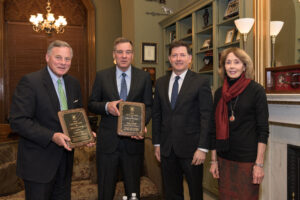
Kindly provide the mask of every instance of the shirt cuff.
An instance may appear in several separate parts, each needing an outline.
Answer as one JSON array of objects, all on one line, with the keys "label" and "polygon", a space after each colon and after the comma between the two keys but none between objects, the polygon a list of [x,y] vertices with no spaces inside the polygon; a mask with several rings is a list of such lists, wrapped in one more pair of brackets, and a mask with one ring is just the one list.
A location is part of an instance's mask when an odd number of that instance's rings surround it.
[{"label": "shirt cuff", "polygon": [[160,146],[160,144],[154,144],[154,147]]},{"label": "shirt cuff", "polygon": [[200,150],[206,153],[208,152],[208,149],[200,148],[197,149]]},{"label": "shirt cuff", "polygon": [[107,115],[109,115],[109,113],[107,109],[108,103],[109,103],[108,101],[105,105],[105,110]]}]

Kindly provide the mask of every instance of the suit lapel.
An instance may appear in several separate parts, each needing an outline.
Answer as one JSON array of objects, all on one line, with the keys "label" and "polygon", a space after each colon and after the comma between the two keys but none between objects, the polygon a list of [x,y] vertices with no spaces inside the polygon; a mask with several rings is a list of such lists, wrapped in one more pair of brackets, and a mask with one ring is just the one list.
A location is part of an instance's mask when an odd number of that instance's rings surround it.
[{"label": "suit lapel", "polygon": [[167,104],[170,110],[171,109],[172,111],[171,103],[169,97],[168,90],[169,92],[169,86],[170,82],[171,74],[167,76],[163,82],[162,88],[163,86],[163,92],[164,98],[167,102]]},{"label": "suit lapel", "polygon": [[180,104],[182,98],[184,98],[185,94],[188,90],[189,88],[192,84],[191,85],[193,75],[195,75],[189,70],[188,70],[186,75],[184,79],[180,90],[177,98],[174,110],[175,110],[177,106],[178,108],[178,104]]},{"label": "suit lapel", "polygon": [[112,87],[113,97],[119,97],[120,100],[120,98],[117,85],[116,74],[116,66],[112,67],[112,68],[110,72],[110,76],[107,78],[112,79],[108,81],[112,83]]},{"label": "suit lapel", "polygon": [[127,98],[127,101],[130,101],[132,97],[133,92],[134,94],[135,88],[135,87],[137,83],[138,76],[136,75],[137,71],[136,70],[132,65],[131,70],[131,81],[129,91]]},{"label": "suit lapel", "polygon": [[53,82],[47,69],[47,67],[42,71],[43,75],[42,73],[43,80],[43,84],[45,88],[48,93],[50,101],[52,105],[57,112],[60,110],[60,106],[58,97],[54,87]]},{"label": "suit lapel", "polygon": [[68,107],[68,109],[72,109],[73,107],[73,101],[72,103],[73,99],[74,101],[71,89],[71,85],[69,80],[68,75],[66,75],[63,77],[64,79],[66,94],[67,101]]}]

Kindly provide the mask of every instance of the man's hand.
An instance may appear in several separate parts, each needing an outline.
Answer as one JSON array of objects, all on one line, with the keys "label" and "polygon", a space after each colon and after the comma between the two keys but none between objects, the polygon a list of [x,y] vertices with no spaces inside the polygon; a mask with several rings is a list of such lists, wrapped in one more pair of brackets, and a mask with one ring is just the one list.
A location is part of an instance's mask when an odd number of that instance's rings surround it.
[{"label": "man's hand", "polygon": [[121,99],[117,101],[108,102],[107,106],[107,110],[111,115],[116,116],[120,116],[120,113],[117,107],[118,104],[122,101],[124,100]]},{"label": "man's hand", "polygon": [[56,134],[55,132],[52,138],[52,141],[58,145],[59,146],[61,146],[64,147],[66,150],[71,151],[73,150],[67,145],[69,144],[65,143],[70,141],[70,138],[64,134],[62,133],[57,132]]},{"label": "man's hand", "polygon": [[[131,136],[132,139],[140,140],[144,139],[144,136]],[[145,125],[145,128],[144,133],[146,134],[147,133],[147,129]]]},{"label": "man's hand", "polygon": [[206,153],[198,149],[197,149],[194,154],[193,159],[191,164],[194,165],[199,165],[204,163],[206,157]]},{"label": "man's hand", "polygon": [[261,184],[264,177],[264,169],[262,167],[256,166],[254,164],[253,169],[253,184]]},{"label": "man's hand", "polygon": [[154,146],[154,151],[156,159],[160,162],[161,162],[160,151],[160,146]]},{"label": "man's hand", "polygon": [[86,146],[88,147],[92,147],[96,144],[95,140],[96,136],[96,133],[92,131],[92,134],[94,138],[94,141],[87,144]]}]

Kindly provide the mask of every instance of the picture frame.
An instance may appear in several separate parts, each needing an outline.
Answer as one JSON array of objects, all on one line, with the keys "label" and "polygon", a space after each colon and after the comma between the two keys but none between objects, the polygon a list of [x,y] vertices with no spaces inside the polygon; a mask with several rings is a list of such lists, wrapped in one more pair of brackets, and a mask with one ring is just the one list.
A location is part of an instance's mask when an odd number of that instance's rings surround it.
[{"label": "picture frame", "polygon": [[143,42],[142,45],[142,63],[145,64],[156,64],[157,62],[157,43],[151,43]]},{"label": "picture frame", "polygon": [[201,48],[201,49],[210,48],[211,44],[211,38],[207,39],[205,39]]},{"label": "picture frame", "polygon": [[227,44],[233,42],[234,35],[235,33],[235,29],[234,28],[229,30],[228,29],[225,40],[225,44]]},{"label": "picture frame", "polygon": [[236,37],[236,39],[234,40],[239,41],[240,39],[240,32],[239,31],[235,31],[237,32]]},{"label": "picture frame", "polygon": [[171,31],[170,33],[169,40],[170,38],[169,43],[171,43],[176,40],[176,32],[175,31]]},{"label": "picture frame", "polygon": [[229,1],[226,8],[223,19],[227,19],[235,16],[239,14],[239,0],[229,0]]},{"label": "picture frame", "polygon": [[156,68],[154,67],[142,67],[142,70],[149,73],[150,75],[151,80],[152,84],[152,88],[155,88],[156,78]]}]

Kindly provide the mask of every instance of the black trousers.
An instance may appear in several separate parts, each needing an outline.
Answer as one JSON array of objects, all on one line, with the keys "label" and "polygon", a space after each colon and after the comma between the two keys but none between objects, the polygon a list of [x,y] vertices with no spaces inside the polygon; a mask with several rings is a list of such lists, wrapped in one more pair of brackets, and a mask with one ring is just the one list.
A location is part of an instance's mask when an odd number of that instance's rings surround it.
[{"label": "black trousers", "polygon": [[114,195],[117,181],[118,177],[118,170],[120,167],[122,174],[125,187],[125,191],[126,195],[130,197],[132,193],[136,193],[137,197],[140,198],[140,183],[141,169],[143,161],[143,154],[128,154],[124,147],[124,145],[121,140],[117,151],[110,154],[100,153],[102,152],[97,152],[97,158],[98,180],[98,200],[113,200]]},{"label": "black trousers", "polygon": [[188,184],[190,197],[191,200],[203,200],[202,178],[203,180],[203,164],[195,166],[191,164],[193,158],[180,158],[176,156],[173,149],[168,157],[161,156],[161,164],[163,181],[165,192],[165,200],[184,200],[183,189],[183,175],[185,175]]},{"label": "black trousers", "polygon": [[25,194],[26,200],[70,200],[71,198],[71,186],[72,166],[72,162],[70,156],[72,156],[72,154],[68,152],[64,152],[59,166],[55,176],[50,182],[46,183],[39,183],[31,181],[25,180],[24,179],[25,190]]}]

